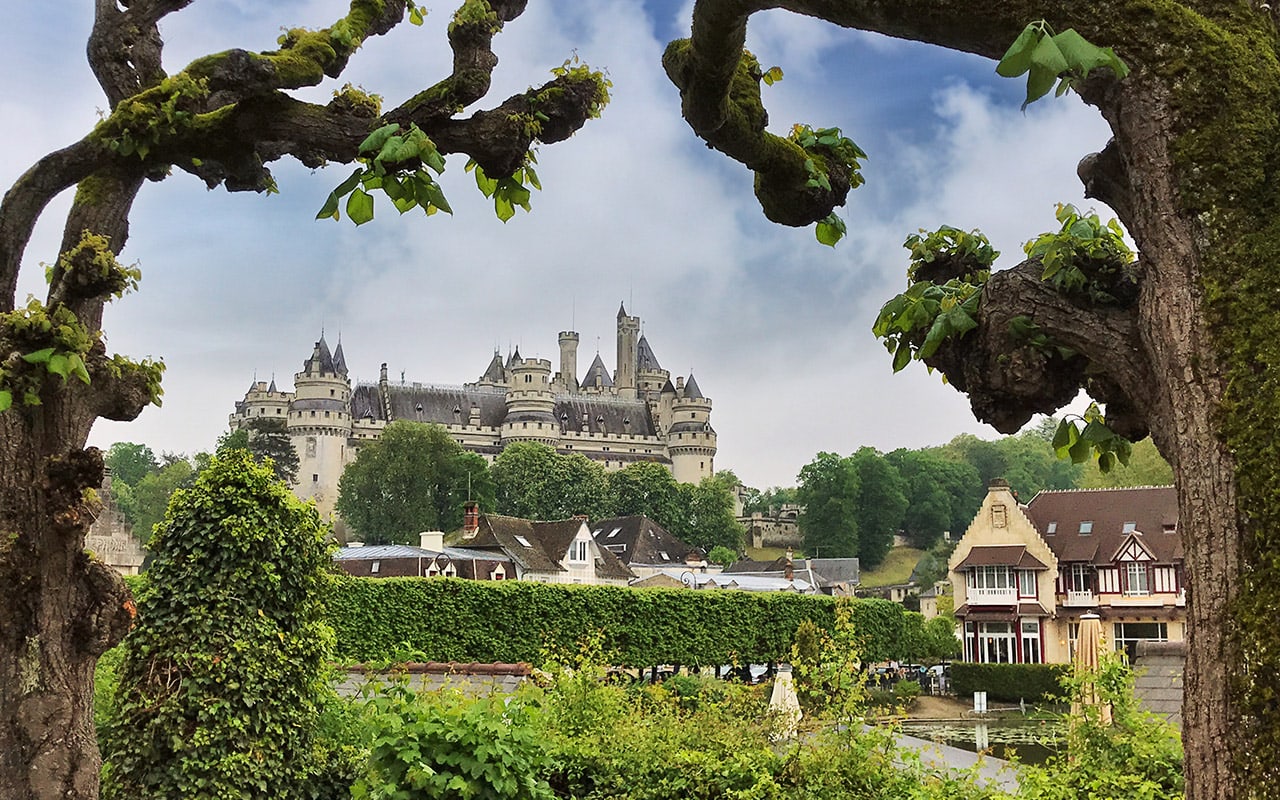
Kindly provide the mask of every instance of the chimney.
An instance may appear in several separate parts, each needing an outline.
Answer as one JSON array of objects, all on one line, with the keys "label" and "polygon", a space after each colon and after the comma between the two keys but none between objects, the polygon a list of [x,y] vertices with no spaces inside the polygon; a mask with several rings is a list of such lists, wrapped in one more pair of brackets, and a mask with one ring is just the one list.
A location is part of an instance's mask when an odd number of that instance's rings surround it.
[{"label": "chimney", "polygon": [[794,579],[794,569],[793,552],[789,547],[786,553],[785,570],[784,575],[785,579],[790,581]]},{"label": "chimney", "polygon": [[419,534],[420,538],[420,548],[438,553],[443,551],[444,547],[444,534],[440,531],[424,531]]},{"label": "chimney", "polygon": [[479,523],[479,514],[478,503],[469,500],[464,506],[464,534],[468,536],[474,535],[478,531]]}]

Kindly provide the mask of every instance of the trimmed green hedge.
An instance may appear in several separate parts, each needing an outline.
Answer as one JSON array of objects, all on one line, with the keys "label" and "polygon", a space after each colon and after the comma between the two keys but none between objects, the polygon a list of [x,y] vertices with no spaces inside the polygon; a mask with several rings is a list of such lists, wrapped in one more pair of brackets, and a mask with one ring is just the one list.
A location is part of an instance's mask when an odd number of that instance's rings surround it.
[{"label": "trimmed green hedge", "polygon": [[407,646],[436,661],[541,663],[547,651],[571,652],[588,635],[603,631],[603,647],[615,664],[637,667],[659,664],[706,665],[787,661],[794,633],[801,620],[809,619],[828,632],[834,627],[836,602],[852,603],[854,628],[864,636],[862,657],[868,662],[893,658],[906,646],[907,612],[900,605],[879,599],[834,600],[830,597],[769,593],[556,585],[514,581],[490,582],[440,578],[398,578],[376,579],[340,577],[331,598],[330,619],[337,636],[336,656],[341,660],[374,661],[390,658]]},{"label": "trimmed green hedge", "polygon": [[983,664],[956,662],[951,665],[951,676],[954,693],[960,697],[967,697],[978,691],[987,691],[989,700],[1012,702],[1023,700],[1032,702],[1051,701],[1067,694],[1063,681],[1070,673],[1070,666],[1063,664]]}]

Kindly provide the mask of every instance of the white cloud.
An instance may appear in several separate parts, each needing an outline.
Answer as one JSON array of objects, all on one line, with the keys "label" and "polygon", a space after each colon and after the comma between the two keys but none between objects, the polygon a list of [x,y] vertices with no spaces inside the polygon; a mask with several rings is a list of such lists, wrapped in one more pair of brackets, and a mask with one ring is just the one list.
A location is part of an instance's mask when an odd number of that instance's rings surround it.
[{"label": "white cloud", "polygon": [[[340,336],[355,377],[374,380],[382,362],[411,381],[460,383],[478,378],[495,346],[555,359],[557,331],[574,326],[582,335],[580,368],[589,363],[597,342],[607,364],[614,362],[614,319],[620,300],[641,317],[660,362],[677,375],[692,372],[715,403],[713,422],[721,438],[717,463],[757,486],[787,484],[820,449],[848,453],[866,443],[885,450],[939,443],[962,431],[980,431],[961,396],[918,368],[893,377],[888,356],[868,331],[879,305],[903,286],[905,234],[925,225],[981,226],[1007,254],[1052,222],[1052,202],[1079,198],[1073,163],[1106,139],[1102,124],[1076,101],[1038,104],[1024,117],[996,94],[941,75],[915,80],[929,63],[985,76],[952,55],[835,30],[788,14],[770,14],[752,22],[752,48],[787,72],[785,81],[765,93],[778,130],[795,118],[842,127],[873,153],[865,171],[870,184],[854,193],[846,210],[851,237],[834,250],[817,245],[811,230],[782,229],[765,222],[751,194],[751,173],[701,145],[678,115],[678,98],[659,66],[662,41],[640,3],[615,0],[585,4],[535,3],[495,40],[500,60],[489,104],[536,83],[574,52],[614,80],[614,103],[573,139],[538,152],[544,190],[533,197],[534,212],[501,224],[455,158],[442,181],[456,215],[395,215],[384,201],[374,222],[361,227],[312,219],[328,191],[348,174],[345,167],[311,173],[295,164],[275,167],[283,194],[271,198],[210,192],[186,175],[145,188],[133,215],[133,236],[124,257],[142,262],[142,290],[107,311],[111,348],[130,354],[166,357],[166,403],[130,425],[99,423],[92,441],[142,440],[163,451],[209,448],[254,374],[287,385],[323,326],[331,344]],[[0,65],[9,74],[43,75],[41,90],[3,98],[5,119],[24,119],[24,134],[0,143],[0,181],[7,183],[55,142],[70,141],[92,124],[96,97],[88,70],[41,72],[52,53],[17,48],[62,23],[41,22],[30,15],[0,32]],[[168,24],[174,65],[212,48],[272,46],[282,21],[321,27],[342,12],[341,0],[265,4],[222,0],[193,5]],[[423,29],[407,27],[366,45],[344,78],[397,103],[434,79],[449,62],[446,8],[432,11]],[[50,257],[59,233],[56,218],[44,226],[29,259]],[[665,7],[650,11],[664,36],[673,18]],[[59,46],[81,53],[83,30]],[[57,92],[67,102],[39,103],[42,93]],[[69,27],[85,29],[82,10]]]}]

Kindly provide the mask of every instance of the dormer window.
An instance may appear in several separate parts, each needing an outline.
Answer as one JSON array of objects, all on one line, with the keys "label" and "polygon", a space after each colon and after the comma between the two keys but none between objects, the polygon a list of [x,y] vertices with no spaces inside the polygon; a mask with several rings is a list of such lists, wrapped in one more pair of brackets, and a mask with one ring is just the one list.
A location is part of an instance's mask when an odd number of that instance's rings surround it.
[{"label": "dormer window", "polygon": [[589,549],[587,540],[576,540],[573,544],[570,553],[570,560],[576,562],[587,562],[589,555]]}]

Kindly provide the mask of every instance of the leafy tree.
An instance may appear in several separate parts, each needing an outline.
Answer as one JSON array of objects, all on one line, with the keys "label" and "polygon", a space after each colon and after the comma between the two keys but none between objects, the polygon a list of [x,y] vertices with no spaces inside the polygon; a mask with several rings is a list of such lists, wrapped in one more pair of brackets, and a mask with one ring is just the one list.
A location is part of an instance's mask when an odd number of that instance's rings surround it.
[{"label": "leafy tree", "polygon": [[707,552],[717,547],[725,548],[736,553],[741,551],[746,530],[734,515],[734,497],[727,482],[718,475],[708,477],[696,485],[680,484],[680,496],[685,509],[685,519],[680,534],[671,529],[667,529],[682,540]]},{"label": "leafy tree", "polygon": [[675,536],[683,539],[689,532],[687,505],[682,497],[680,486],[666,466],[653,462],[637,462],[608,475],[610,491],[616,516],[646,515],[653,519]]},{"label": "leafy tree", "polygon": [[321,595],[329,562],[326,530],[313,507],[301,503],[245,451],[235,450],[213,459],[191,488],[179,490],[149,546],[155,557],[138,600],[138,618],[121,665],[117,707],[103,744],[108,761],[103,794],[115,798],[259,796],[269,784],[271,797],[309,798],[308,781],[316,767],[311,739],[324,682],[319,671],[334,642]]},{"label": "leafy tree", "polygon": [[156,525],[163,521],[171,498],[175,491],[190,482],[195,472],[193,465],[185,459],[171,460],[156,471],[147,474],[132,488],[127,500],[121,498],[123,511],[132,522],[134,536],[145,543],[150,539]]},{"label": "leafy tree", "polygon": [[906,483],[891,462],[873,448],[863,446],[849,458],[850,466],[858,477],[859,488],[855,513],[859,538],[859,559],[868,570],[879,565],[892,547],[894,536],[901,527],[908,502]]},{"label": "leafy tree", "polygon": [[505,448],[495,461],[491,471],[496,490],[497,511],[503,514],[535,520],[560,520],[582,513],[596,520],[608,516],[611,508],[608,479],[603,466],[578,453],[561,455],[548,445],[534,442],[515,442]]},{"label": "leafy tree", "polygon": [[260,463],[270,458],[275,476],[287,484],[293,484],[296,480],[299,460],[284,419],[251,419],[245,426],[229,432],[219,438],[216,451],[219,455],[230,449],[237,448],[247,449]]},{"label": "leafy tree", "polygon": [[[82,137],[40,159],[21,174],[0,201],[0,481],[0,528],[15,546],[0,547],[0,586],[23,586],[26,602],[6,608],[0,621],[0,742],[0,784],[14,797],[97,797],[98,759],[89,701],[96,658],[125,634],[129,616],[122,611],[128,591],[120,577],[104,564],[86,564],[80,553],[91,520],[85,490],[101,485],[102,456],[82,448],[97,417],[128,422],[161,397],[162,363],[108,354],[101,326],[104,304],[136,287],[141,272],[117,260],[128,239],[130,210],[143,185],[182,172],[232,191],[275,191],[270,163],[290,155],[312,168],[330,164],[359,164],[322,211],[337,216],[340,194],[348,216],[359,224],[373,216],[373,190],[384,192],[401,209],[450,210],[431,173],[444,169],[443,155],[467,153],[480,186],[502,218],[529,204],[532,146],[563,141],[602,110],[610,87],[603,75],[575,62],[555,68],[550,81],[483,108],[496,58],[491,49],[495,34],[524,11],[524,0],[462,1],[447,38],[459,73],[426,78],[423,91],[396,108],[382,109],[379,96],[347,86],[317,104],[293,91],[341,77],[354,51],[407,20],[420,23],[423,11],[413,0],[352,0],[347,14],[320,29],[289,28],[270,52],[226,49],[175,71],[164,66],[161,22],[190,3],[137,0],[126,3],[97,3],[87,51],[91,70],[105,93],[103,118]],[[56,196],[75,188],[57,253],[48,254],[48,295],[18,305],[19,274],[37,221]]]},{"label": "leafy tree", "polygon": [[1173,470],[1159,453],[1151,439],[1147,438],[1134,443],[1128,464],[1118,466],[1106,473],[1102,473],[1095,462],[1085,463],[1078,482],[1079,488],[1117,488],[1143,486],[1165,486],[1173,484]]},{"label": "leafy tree", "polygon": [[738,560],[738,552],[722,545],[715,545],[706,556],[709,563],[715,564],[726,567]]},{"label": "leafy tree", "polygon": [[153,451],[146,445],[127,442],[116,442],[109,447],[104,457],[104,464],[111,470],[113,486],[122,483],[131,487],[136,485],[147,474],[159,469],[159,463]]},{"label": "leafy tree", "polygon": [[[1272,589],[1280,578],[1280,460],[1274,451],[1280,411],[1280,343],[1272,331],[1280,300],[1280,185],[1271,166],[1280,161],[1280,58],[1280,4],[1183,1],[1062,3],[827,2],[796,0],[786,9],[848,28],[959,50],[993,60],[1003,75],[1027,75],[1029,102],[1053,88],[1073,90],[1105,118],[1113,135],[1101,152],[1085,155],[1078,169],[1087,194],[1115,210],[1120,226],[1062,209],[1059,230],[1031,239],[1025,261],[997,271],[979,249],[925,248],[931,257],[914,263],[905,304],[935,294],[927,328],[943,319],[932,355],[909,351],[969,397],[975,417],[1011,434],[1040,414],[1053,414],[1084,391],[1106,407],[1105,431],[1095,430],[1085,449],[1115,446],[1110,433],[1135,442],[1149,433],[1174,470],[1189,585],[1187,691],[1183,728],[1188,797],[1197,800],[1263,796],[1280,768],[1280,738],[1269,721],[1280,689],[1280,598]],[[813,141],[770,133],[761,94],[766,70],[743,48],[749,16],[765,6],[695,0],[692,37],[668,45],[663,66],[681,94],[683,116],[707,144],[755,170],[754,189],[766,216],[785,225],[816,225],[819,239],[831,240],[833,210],[862,179],[856,158],[838,132]],[[1120,224],[1138,247],[1136,258],[1122,256]],[[974,290],[961,300],[960,283]]]},{"label": "leafy tree", "polygon": [[493,508],[494,488],[486,463],[481,456],[464,451],[441,425],[396,420],[387,425],[380,438],[362,445],[355,460],[345,469],[340,479],[337,509],[347,523],[369,544],[417,543],[417,536],[421,531],[455,529],[461,525],[464,503],[475,498],[483,508]]},{"label": "leafy tree", "polygon": [[830,452],[822,452],[801,469],[798,477],[797,500],[804,508],[798,519],[806,553],[814,557],[854,557],[860,554],[859,531],[857,527],[856,508],[860,489],[858,475],[848,460]]},{"label": "leafy tree", "polygon": [[954,619],[948,614],[931,618],[924,623],[923,640],[924,644],[923,653],[925,660],[932,662],[954,659],[961,655],[961,643],[956,635]]}]

